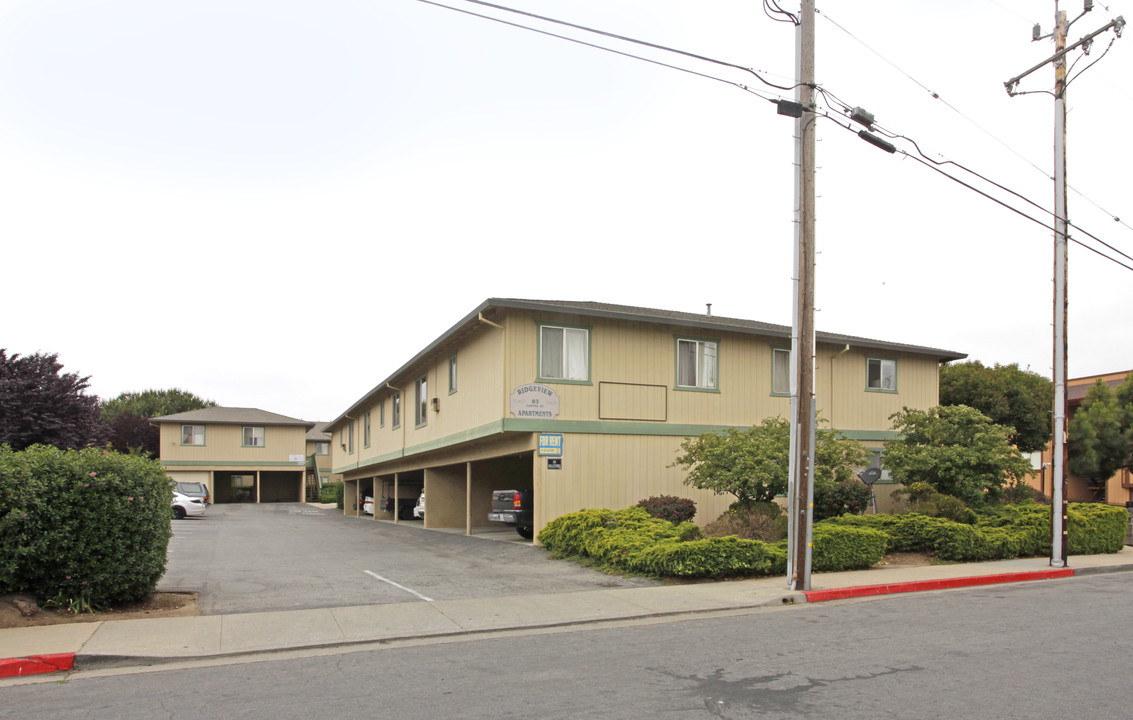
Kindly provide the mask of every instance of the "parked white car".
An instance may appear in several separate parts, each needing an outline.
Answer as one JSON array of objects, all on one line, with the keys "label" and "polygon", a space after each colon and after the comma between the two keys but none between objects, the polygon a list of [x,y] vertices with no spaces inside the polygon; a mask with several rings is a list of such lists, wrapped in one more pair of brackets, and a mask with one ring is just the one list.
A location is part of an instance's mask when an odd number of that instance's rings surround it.
[{"label": "parked white car", "polygon": [[425,494],[423,491],[418,499],[416,504],[413,509],[412,514],[414,519],[423,519],[425,515]]},{"label": "parked white car", "polygon": [[172,509],[174,519],[183,519],[190,516],[195,517],[205,516],[206,511],[206,504],[203,498],[199,497],[192,497],[173,490],[172,497]]},{"label": "parked white car", "polygon": [[364,498],[362,506],[362,513],[369,515],[374,515],[374,501],[373,497],[368,496]]}]

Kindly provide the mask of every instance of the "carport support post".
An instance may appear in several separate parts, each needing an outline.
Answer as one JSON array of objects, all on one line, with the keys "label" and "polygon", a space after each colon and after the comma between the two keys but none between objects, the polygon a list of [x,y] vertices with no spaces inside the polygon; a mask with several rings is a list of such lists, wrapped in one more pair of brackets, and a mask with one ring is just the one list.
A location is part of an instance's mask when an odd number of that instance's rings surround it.
[{"label": "carport support post", "polygon": [[395,524],[399,524],[399,514],[400,516],[399,507],[399,473],[394,473],[393,512]]},{"label": "carport support post", "polygon": [[466,489],[465,493],[466,503],[466,535],[472,535],[472,462],[466,462]]}]

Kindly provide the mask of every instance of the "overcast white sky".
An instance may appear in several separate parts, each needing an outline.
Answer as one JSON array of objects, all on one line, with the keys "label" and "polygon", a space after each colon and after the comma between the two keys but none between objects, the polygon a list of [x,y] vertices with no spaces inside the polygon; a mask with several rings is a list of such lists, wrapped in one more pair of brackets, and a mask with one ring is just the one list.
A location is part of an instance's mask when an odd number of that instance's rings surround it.
[{"label": "overcast white sky", "polygon": [[[58,352],[66,370],[90,376],[92,391],[105,398],[126,391],[179,386],[227,406],[248,406],[312,420],[330,420],[487,297],[591,300],[697,312],[791,324],[793,123],[765,100],[737,87],[408,0],[105,0],[0,0],[0,233],[3,269],[0,344],[11,353]],[[885,154],[825,119],[819,124],[817,320],[818,329],[950,349],[1051,374],[1052,234],[905,157]],[[1050,95],[1007,96],[1002,83],[1052,54],[1052,41],[1030,42],[1032,24],[1053,27],[1054,1],[1008,0],[888,3],[849,1],[818,4],[817,81],[842,101],[869,109],[883,127],[915,139],[927,155],[963,163],[1051,209],[1053,101]],[[758,0],[507,0],[504,4],[758,69],[770,82],[793,84],[794,30],[765,16]],[[1069,87],[1070,221],[1133,256],[1131,43],[1128,34]],[[1078,376],[1133,368],[1133,273],[1072,244],[1070,252],[1070,375]],[[747,73],[649,50],[653,58],[775,94]],[[1072,42],[1129,9],[1115,3],[1099,6],[1070,29]],[[1022,83],[1023,90],[1050,90],[1054,71],[1046,66]],[[1072,73],[1100,57],[1114,35],[1110,31]],[[631,53],[645,51],[610,39],[587,38]],[[1074,18],[1082,3],[1062,3]]]}]

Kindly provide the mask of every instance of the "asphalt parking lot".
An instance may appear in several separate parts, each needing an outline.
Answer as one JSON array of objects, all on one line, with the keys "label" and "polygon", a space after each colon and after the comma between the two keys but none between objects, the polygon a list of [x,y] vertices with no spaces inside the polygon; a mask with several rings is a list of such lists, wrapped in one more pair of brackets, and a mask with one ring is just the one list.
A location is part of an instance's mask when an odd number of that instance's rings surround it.
[{"label": "asphalt parking lot", "polygon": [[158,591],[197,591],[203,615],[505,596],[532,593],[562,593],[606,587],[640,587],[654,585],[650,580],[607,575],[564,561],[551,560],[545,551],[526,543],[506,542],[424,529],[419,522],[397,524],[343,516],[340,510],[325,510],[301,503],[211,505],[205,517],[174,521],[166,572]]}]

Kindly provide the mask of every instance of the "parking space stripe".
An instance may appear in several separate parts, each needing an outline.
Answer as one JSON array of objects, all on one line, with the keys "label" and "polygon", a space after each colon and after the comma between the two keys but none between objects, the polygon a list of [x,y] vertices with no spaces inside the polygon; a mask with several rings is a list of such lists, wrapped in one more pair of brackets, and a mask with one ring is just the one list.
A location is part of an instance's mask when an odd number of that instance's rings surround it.
[{"label": "parking space stripe", "polygon": [[427,602],[432,602],[434,600],[413,590],[381,576],[368,570],[364,570],[365,573],[377,579],[392,585],[413,595]]}]

